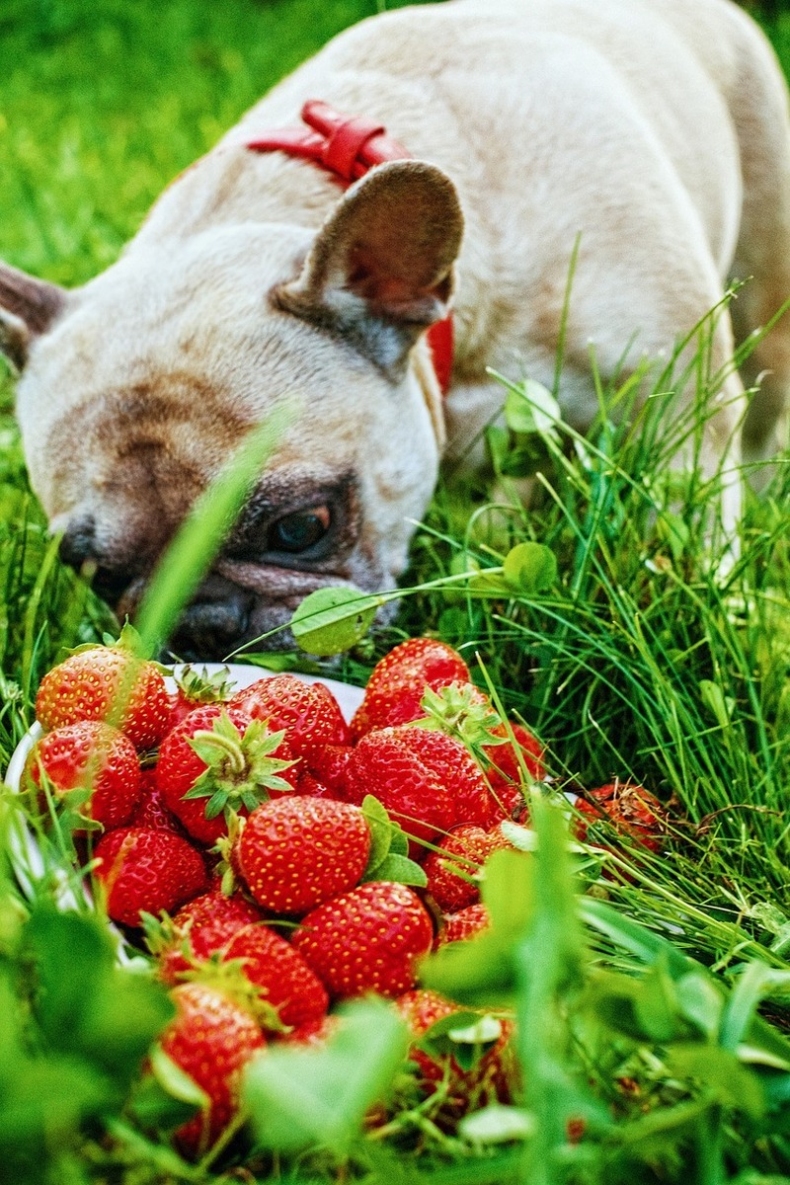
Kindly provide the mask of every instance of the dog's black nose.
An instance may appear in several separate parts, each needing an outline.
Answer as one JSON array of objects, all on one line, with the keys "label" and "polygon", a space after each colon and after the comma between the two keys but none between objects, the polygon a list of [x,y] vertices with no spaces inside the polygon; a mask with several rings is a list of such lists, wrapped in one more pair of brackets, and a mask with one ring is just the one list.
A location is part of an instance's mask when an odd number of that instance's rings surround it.
[{"label": "dog's black nose", "polygon": [[71,520],[62,538],[59,548],[60,559],[65,563],[75,568],[79,568],[88,560],[98,560],[97,552],[96,529],[95,519],[91,516],[82,516]]},{"label": "dog's black nose", "polygon": [[97,593],[114,608],[135,577],[139,574],[139,567],[131,562],[111,560],[105,555],[97,539],[96,524],[93,516],[81,516],[71,521],[60,543],[59,554],[62,561],[78,570],[89,562],[96,566],[92,574],[92,586]]},{"label": "dog's black nose", "polygon": [[199,589],[195,599],[185,610],[169,646],[175,655],[189,661],[223,659],[242,639],[248,627],[250,614],[255,599],[254,594],[216,575],[210,575]]}]

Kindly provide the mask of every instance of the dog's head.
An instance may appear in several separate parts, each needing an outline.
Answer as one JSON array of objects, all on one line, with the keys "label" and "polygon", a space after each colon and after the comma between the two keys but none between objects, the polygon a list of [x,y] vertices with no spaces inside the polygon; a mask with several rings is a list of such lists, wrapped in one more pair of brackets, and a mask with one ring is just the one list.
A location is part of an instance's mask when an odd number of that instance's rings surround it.
[{"label": "dog's head", "polygon": [[17,408],[32,482],[55,532],[63,532],[62,553],[70,563],[96,567],[96,587],[124,613],[133,613],[149,574],[188,510],[250,431],[283,399],[290,399],[295,413],[181,625],[173,646],[183,656],[215,658],[285,622],[301,597],[323,584],[348,583],[370,591],[390,586],[402,570],[414,521],[421,517],[434,487],[441,446],[441,415],[421,333],[447,312],[463,227],[455,188],[437,168],[405,160],[378,167],[347,191],[317,234],[289,224],[223,225],[154,250],[136,242],[114,266],[81,289],[68,292],[0,266],[0,347],[20,371]]}]

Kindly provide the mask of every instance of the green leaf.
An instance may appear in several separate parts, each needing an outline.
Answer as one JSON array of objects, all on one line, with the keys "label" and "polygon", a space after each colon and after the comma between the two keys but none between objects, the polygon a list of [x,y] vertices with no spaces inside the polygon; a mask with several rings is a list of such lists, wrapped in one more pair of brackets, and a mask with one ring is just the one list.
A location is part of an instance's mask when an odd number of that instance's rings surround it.
[{"label": "green leaf", "polygon": [[399,825],[390,819],[384,806],[372,795],[368,795],[363,799],[362,810],[371,833],[371,850],[362,882],[379,881],[392,881],[422,887],[427,886],[427,877],[419,865],[408,858],[408,840]]},{"label": "green leaf", "polygon": [[164,1053],[158,1044],[150,1052],[149,1063],[151,1072],[144,1075],[133,1091],[130,1101],[130,1108],[139,1121],[146,1127],[154,1126],[171,1130],[187,1121],[196,1110],[207,1108],[209,1103],[208,1097],[195,1081]]},{"label": "green leaf", "polygon": [[393,823],[393,828],[391,836],[390,851],[391,855],[407,856],[409,848],[409,840],[402,828],[397,824]]},{"label": "green leaf", "polygon": [[492,1015],[460,1010],[437,1021],[426,1030],[415,1044],[436,1061],[451,1059],[465,1071],[469,1071],[502,1035],[502,1023]]},{"label": "green leaf", "polygon": [[635,997],[636,1014],[641,1024],[642,1031],[654,1042],[664,1042],[672,1040],[677,1034],[679,1020],[677,1003],[673,982],[665,967],[665,960],[659,958],[647,971],[639,983],[639,989]]},{"label": "green leaf", "polygon": [[508,553],[504,560],[503,571],[504,580],[512,591],[532,595],[548,590],[557,580],[557,563],[553,553],[544,545],[531,541],[516,544]]},{"label": "green leaf", "polygon": [[492,1104],[463,1118],[459,1125],[460,1134],[472,1143],[487,1144],[527,1140],[535,1132],[535,1119],[526,1111],[516,1107],[499,1104]]},{"label": "green leaf", "polygon": [[324,1047],[304,1050],[270,1046],[265,1055],[250,1064],[245,1074],[244,1095],[259,1141],[268,1148],[289,1151],[320,1145],[342,1153],[360,1131],[369,1106],[384,1096],[407,1052],[409,1038],[406,1026],[389,1006],[372,1000],[347,1005],[340,1014],[342,1022]]},{"label": "green leaf", "polygon": [[485,430],[484,439],[489,461],[494,472],[500,472],[510,453],[510,433],[507,428],[496,425],[489,425]]},{"label": "green leaf", "polygon": [[675,984],[675,989],[678,1006],[683,1017],[693,1025],[710,1041],[714,1040],[718,1032],[724,1003],[722,994],[706,973],[694,971],[680,977]]},{"label": "green leaf", "polygon": [[757,960],[748,964],[738,978],[726,1004],[722,1017],[719,1039],[722,1048],[732,1051],[743,1041],[749,1031],[758,1006],[769,989],[769,969]]},{"label": "green leaf", "polygon": [[150,1056],[150,1064],[153,1075],[166,1092],[175,1099],[188,1104],[193,1108],[207,1108],[209,1103],[209,1097],[196,1082],[157,1045],[152,1050]]},{"label": "green leaf", "polygon": [[527,380],[517,387],[510,386],[505,399],[504,412],[506,422],[511,431],[524,435],[536,434],[559,441],[556,425],[562,418],[558,402],[547,388],[535,380]]},{"label": "green leaf", "polygon": [[494,851],[486,863],[484,880],[481,885],[482,899],[488,910],[493,929],[513,940],[523,935],[533,915],[534,907],[534,861],[526,854],[508,850]]},{"label": "green leaf", "polygon": [[729,728],[731,721],[731,715],[735,706],[735,701],[730,697],[726,697],[717,683],[704,679],[699,682],[700,696],[704,705],[706,706],[722,729]]},{"label": "green leaf", "polygon": [[725,1107],[746,1111],[753,1118],[759,1117],[765,1109],[765,1098],[758,1076],[740,1064],[733,1053],[713,1045],[700,1043],[686,1044],[675,1043],[668,1048],[665,1056],[666,1064],[672,1075],[684,1079],[692,1079],[701,1085]]},{"label": "green leaf", "polygon": [[349,649],[365,635],[373,622],[377,609],[384,603],[382,598],[361,593],[347,587],[339,586],[318,589],[304,599],[293,614],[290,624],[292,632],[299,646],[306,652],[320,656],[331,656]]},{"label": "green leaf", "polygon": [[658,536],[669,548],[673,559],[676,563],[680,560],[688,544],[690,537],[690,531],[688,526],[678,514],[668,511],[663,511],[658,516],[656,526]]},{"label": "green leaf", "polygon": [[123,1085],[136,1073],[149,1045],[175,1011],[164,988],[148,977],[114,966],[114,948],[105,926],[98,917],[59,912],[48,904],[36,905],[25,931],[25,944],[34,964],[38,988],[36,1015],[52,1049],[85,1058]]},{"label": "green leaf", "polygon": [[361,808],[371,836],[370,852],[365,877],[377,868],[387,856],[390,850],[393,832],[393,826],[383,805],[373,795],[366,795],[363,800]]},{"label": "green leaf", "polygon": [[4,1096],[0,1108],[0,1155],[3,1159],[0,1180],[14,1181],[14,1175],[5,1175],[8,1170],[7,1156],[31,1149],[41,1158],[44,1149],[63,1140],[88,1116],[97,1115],[120,1102],[113,1083],[88,1063],[58,1054],[36,1059],[29,1059],[15,1081],[13,1091]]},{"label": "green leaf", "polygon": [[488,929],[465,941],[449,943],[441,947],[422,964],[420,970],[420,983],[466,1005],[486,1007],[511,1004],[515,987],[513,963],[513,944],[511,938]]},{"label": "green leaf", "polygon": [[407,857],[399,854],[389,853],[378,866],[365,874],[362,881],[387,881],[396,882],[417,887],[427,887],[427,877],[421,866]]}]

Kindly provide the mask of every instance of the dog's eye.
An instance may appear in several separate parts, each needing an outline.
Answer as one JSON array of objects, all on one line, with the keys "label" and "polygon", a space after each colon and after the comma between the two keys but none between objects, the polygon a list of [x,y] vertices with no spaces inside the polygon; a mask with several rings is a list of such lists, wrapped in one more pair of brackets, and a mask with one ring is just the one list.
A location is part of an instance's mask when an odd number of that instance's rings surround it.
[{"label": "dog's eye", "polygon": [[269,528],[267,536],[267,550],[295,553],[305,551],[319,542],[328,530],[331,522],[329,506],[323,505],[287,515],[273,523]]}]

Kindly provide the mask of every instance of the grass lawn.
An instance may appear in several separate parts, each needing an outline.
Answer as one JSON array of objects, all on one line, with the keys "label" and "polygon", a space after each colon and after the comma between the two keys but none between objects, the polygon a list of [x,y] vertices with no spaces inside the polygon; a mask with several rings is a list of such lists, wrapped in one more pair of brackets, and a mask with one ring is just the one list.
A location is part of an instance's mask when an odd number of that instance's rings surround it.
[{"label": "grass lawn", "polygon": [[[358,1014],[357,1044],[332,1052],[315,1072],[295,1062],[280,1067],[280,1101],[311,1075],[309,1103],[329,1124],[289,1155],[282,1133],[302,1121],[297,1108],[277,1114],[244,1168],[232,1149],[196,1167],[181,1160],[159,1136],[167,1106],[130,1086],[141,1049],[162,1020],[144,979],[105,966],[90,917],[68,923],[24,902],[0,870],[0,1181],[57,1183],[215,1181],[328,1182],[615,1185],[621,1181],[762,1185],[790,1181],[790,834],[784,817],[790,783],[790,561],[787,526],[790,468],[782,463],[761,499],[748,497],[740,559],[724,584],[704,565],[702,539],[718,491],[694,474],[667,480],[665,463],[673,444],[658,397],[633,432],[601,419],[586,442],[531,427],[522,390],[506,389],[509,427],[490,434],[491,474],[477,489],[444,482],[418,534],[396,624],[324,668],[334,676],[362,683],[376,658],[405,636],[431,632],[458,647],[507,711],[524,719],[547,743],[554,790],[583,790],[617,778],[640,782],[670,806],[674,823],[662,854],[618,843],[602,824],[593,844],[569,856],[555,812],[535,811],[541,858],[522,884],[513,865],[492,876],[489,906],[502,919],[498,937],[463,961],[437,960],[428,977],[465,1004],[516,1008],[525,1091],[512,1110],[471,1135],[444,1128],[427,1107],[405,1102],[383,1136],[358,1137],[355,1123],[389,1074],[386,1049],[371,1055],[373,1087],[357,1081],[383,1023],[376,1011]],[[136,0],[3,0],[0,20],[0,254],[10,263],[65,285],[82,283],[112,261],[166,183],[214,142],[263,91],[342,27],[376,11],[375,1],[341,0],[321,6],[302,0]],[[95,639],[114,624],[106,609],[59,560],[28,486],[12,413],[13,382],[0,361],[0,759],[3,767],[33,718],[32,701],[39,679],[68,646]],[[70,1003],[31,1022],[30,960],[50,961],[49,998],[57,1000],[55,959],[61,957],[74,992],[92,1000],[89,1027],[66,1040]],[[541,462],[543,475],[528,514],[509,485]],[[514,551],[527,543],[549,548],[557,567],[543,582],[529,565],[547,553]],[[790,60],[790,17],[770,31],[784,60]],[[88,1126],[67,1103],[100,1093]],[[95,1052],[109,1033],[118,1044],[110,1070]],[[699,417],[713,382],[699,367]],[[678,375],[656,377],[656,395],[671,388]],[[570,1119],[584,1138],[567,1139]],[[607,397],[629,401],[629,387]]]}]

